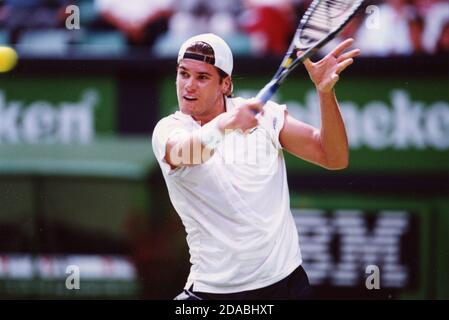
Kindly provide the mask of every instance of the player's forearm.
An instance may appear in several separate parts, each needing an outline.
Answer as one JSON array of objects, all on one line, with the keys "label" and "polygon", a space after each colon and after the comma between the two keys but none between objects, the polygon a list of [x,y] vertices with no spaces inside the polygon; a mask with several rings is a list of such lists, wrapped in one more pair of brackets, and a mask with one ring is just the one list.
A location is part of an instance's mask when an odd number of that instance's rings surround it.
[{"label": "player's forearm", "polygon": [[233,110],[233,112],[226,112],[222,113],[206,124],[199,129],[183,137],[178,136],[177,141],[170,141],[167,143],[166,158],[167,162],[173,167],[198,165],[207,161],[211,158],[218,143],[224,138],[225,132],[236,130],[246,131],[257,126],[258,121],[253,111],[262,112],[263,105],[257,101],[250,101],[245,104]]},{"label": "player's forearm", "polygon": [[326,166],[330,169],[342,169],[348,167],[349,157],[349,149],[345,126],[342,118],[334,91],[325,93],[319,92],[318,93],[320,101],[321,117],[320,142],[326,159]]},{"label": "player's forearm", "polygon": [[202,157],[203,151],[206,155],[206,148],[201,144],[201,140],[196,132],[175,142],[172,147],[167,150],[167,162],[174,167],[191,166],[200,164],[207,160]]}]

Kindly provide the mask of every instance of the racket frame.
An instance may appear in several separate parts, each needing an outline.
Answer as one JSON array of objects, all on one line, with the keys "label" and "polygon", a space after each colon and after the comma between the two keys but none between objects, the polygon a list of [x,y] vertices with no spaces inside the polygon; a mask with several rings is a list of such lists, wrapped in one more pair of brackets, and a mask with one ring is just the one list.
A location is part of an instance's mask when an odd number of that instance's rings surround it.
[{"label": "racket frame", "polygon": [[[259,92],[256,96],[256,100],[257,100],[264,104],[273,96],[288,75],[301,63],[312,56],[327,43],[338,35],[342,30],[354,17],[362,6],[364,0],[356,0],[351,7],[352,11],[345,20],[331,31],[323,38],[307,48],[301,48],[297,46],[297,42],[299,42],[299,36],[304,26],[310,18],[312,14],[316,9],[318,5],[322,0],[317,0],[312,2],[301,19],[300,23],[295,33],[294,37],[286,54],[283,59],[281,64],[274,76]],[[297,55],[298,51],[303,51],[299,58]]]}]

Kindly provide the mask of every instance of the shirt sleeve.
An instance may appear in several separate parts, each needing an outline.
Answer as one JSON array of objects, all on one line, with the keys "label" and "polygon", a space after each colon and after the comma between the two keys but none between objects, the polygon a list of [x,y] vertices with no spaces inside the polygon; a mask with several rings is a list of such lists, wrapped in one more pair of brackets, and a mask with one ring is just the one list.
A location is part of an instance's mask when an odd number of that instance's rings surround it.
[{"label": "shirt sleeve", "polygon": [[179,136],[188,135],[189,133],[187,129],[184,126],[181,121],[175,119],[165,118],[158,122],[153,132],[152,139],[152,144],[153,152],[162,170],[165,174],[172,175],[176,174],[180,172],[184,171],[185,167],[179,167],[172,169],[170,165],[166,161],[165,157],[166,149],[166,145],[169,139],[177,138],[175,137]]},{"label": "shirt sleeve", "polygon": [[286,104],[280,105],[272,101],[268,101],[264,108],[264,116],[265,120],[264,122],[266,129],[269,133],[272,140],[274,144],[278,149],[283,149],[279,139],[280,132],[284,125],[285,116],[285,112],[287,108]]}]

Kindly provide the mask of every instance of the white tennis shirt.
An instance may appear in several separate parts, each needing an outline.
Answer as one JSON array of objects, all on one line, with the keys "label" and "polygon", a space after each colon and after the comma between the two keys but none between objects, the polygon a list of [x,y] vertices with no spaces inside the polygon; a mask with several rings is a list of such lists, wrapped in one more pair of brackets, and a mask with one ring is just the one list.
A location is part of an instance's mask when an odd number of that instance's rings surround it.
[{"label": "white tennis shirt", "polygon": [[[190,254],[191,269],[185,288],[189,288],[193,283],[195,291],[215,293],[229,293],[256,289],[268,286],[285,278],[302,263],[299,245],[297,229],[290,210],[290,204],[285,163],[279,139],[279,133],[284,123],[284,111],[286,107],[270,102],[265,106],[265,114],[260,119],[258,127],[246,135],[236,131],[226,134],[224,139],[216,148],[212,158],[199,165],[171,169],[164,159],[167,140],[175,135],[183,135],[201,127],[191,116],[178,111],[171,115],[160,120],[154,130],[152,140],[153,150],[161,168],[166,182],[170,198],[185,227]],[[228,112],[244,101],[241,97],[226,100]]]}]

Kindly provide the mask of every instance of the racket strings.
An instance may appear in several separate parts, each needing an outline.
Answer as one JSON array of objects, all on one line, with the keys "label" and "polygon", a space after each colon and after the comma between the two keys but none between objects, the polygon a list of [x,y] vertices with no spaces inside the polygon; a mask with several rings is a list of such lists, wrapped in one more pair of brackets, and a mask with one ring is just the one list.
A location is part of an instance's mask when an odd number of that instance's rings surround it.
[{"label": "racket strings", "polygon": [[349,10],[354,2],[355,1],[337,1],[323,1],[319,2],[310,15],[310,17],[315,17],[319,19],[329,19],[334,20],[339,17],[343,15],[348,16],[351,11]]},{"label": "racket strings", "polygon": [[355,0],[328,0],[326,1],[317,1],[305,15],[302,25],[300,37],[303,45],[309,46],[323,38],[335,28],[336,28],[352,14],[352,10],[348,10],[354,4]]}]

